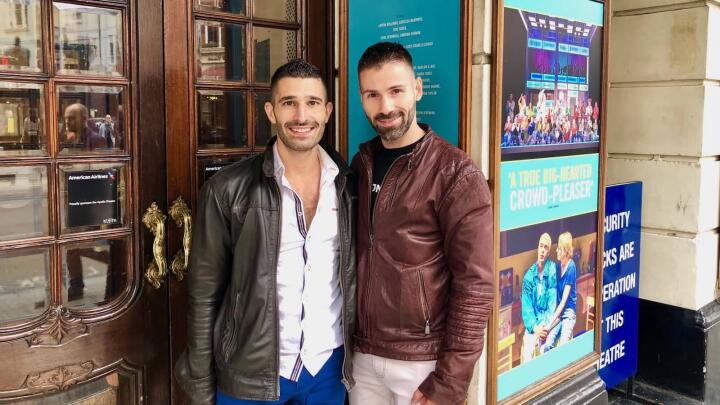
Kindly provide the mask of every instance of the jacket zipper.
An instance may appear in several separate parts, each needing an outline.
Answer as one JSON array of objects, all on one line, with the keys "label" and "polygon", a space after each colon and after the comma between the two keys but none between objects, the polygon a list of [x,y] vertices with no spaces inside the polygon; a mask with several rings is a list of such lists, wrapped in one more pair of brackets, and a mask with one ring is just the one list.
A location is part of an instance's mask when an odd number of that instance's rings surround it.
[{"label": "jacket zipper", "polygon": [[422,313],[425,320],[425,327],[424,331],[425,335],[430,335],[430,310],[425,290],[424,281],[422,270],[417,270],[418,277],[418,281],[420,293],[420,297]]},{"label": "jacket zipper", "polygon": [[[366,310],[364,322],[367,335],[364,337],[369,337],[370,325],[368,298],[369,291],[371,290],[372,284],[373,258],[374,236],[374,220],[377,203],[382,192],[385,180],[387,176],[391,171],[395,164],[399,159],[399,158],[392,162],[390,166],[384,175],[381,184],[381,188],[376,198],[374,203],[372,203],[370,198],[368,202],[368,210],[372,209],[372,214],[370,219],[369,252],[370,259],[369,264],[368,279],[366,283],[366,288],[363,295],[363,302]],[[369,196],[372,196],[372,170],[369,165],[364,154],[361,153],[361,157],[367,171],[369,183]]]},{"label": "jacket zipper", "polygon": [[346,182],[344,177],[343,179],[343,183],[338,193],[338,202],[340,202],[340,206],[338,212],[343,218],[337,218],[340,226],[339,230],[341,239],[339,257],[339,278],[342,301],[341,310],[343,334],[343,341],[344,347],[342,371],[342,382],[348,392],[350,389],[349,381],[346,372],[346,366],[348,359],[347,352],[352,349],[347,346],[348,339],[347,320],[345,314],[345,302],[346,297],[344,287],[343,257],[345,253],[343,247],[344,246],[346,237],[344,224],[349,216],[343,207],[347,207],[347,205],[342,204],[342,198]]},{"label": "jacket zipper", "polygon": [[272,181],[275,187],[279,202],[279,210],[277,211],[278,219],[278,225],[276,234],[278,239],[276,245],[277,245],[274,266],[272,266],[275,270],[273,273],[275,297],[275,326],[274,330],[275,340],[276,367],[275,371],[276,393],[276,399],[280,399],[280,380],[279,333],[279,307],[277,295],[277,264],[279,259],[280,247],[280,240],[282,233],[282,196],[280,188],[274,177]]},{"label": "jacket zipper", "polygon": [[223,352],[223,358],[225,363],[229,363],[231,354],[231,348],[234,343],[236,336],[236,331],[235,318],[237,307],[238,298],[236,294],[232,303],[226,322],[225,332],[224,339],[222,347]]},{"label": "jacket zipper", "polygon": [[422,274],[422,270],[418,270],[418,285],[420,288],[420,307],[422,308],[423,316],[425,319],[425,334],[428,335],[430,334],[430,305],[427,300],[427,296],[425,293],[425,280]]}]

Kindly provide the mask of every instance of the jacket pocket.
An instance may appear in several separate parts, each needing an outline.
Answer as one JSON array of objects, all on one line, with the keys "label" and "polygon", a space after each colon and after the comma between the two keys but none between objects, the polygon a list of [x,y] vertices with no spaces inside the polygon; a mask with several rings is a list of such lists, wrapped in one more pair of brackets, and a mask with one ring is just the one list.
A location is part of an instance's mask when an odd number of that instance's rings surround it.
[{"label": "jacket pocket", "polygon": [[424,320],[424,331],[425,335],[430,335],[430,316],[431,312],[427,298],[427,297],[422,269],[417,269],[418,290],[419,288],[418,294],[420,302],[421,310]]},{"label": "jacket pocket", "polygon": [[229,311],[225,319],[225,323],[221,340],[221,355],[224,362],[228,363],[237,346],[237,308],[238,298],[236,294],[229,308]]}]

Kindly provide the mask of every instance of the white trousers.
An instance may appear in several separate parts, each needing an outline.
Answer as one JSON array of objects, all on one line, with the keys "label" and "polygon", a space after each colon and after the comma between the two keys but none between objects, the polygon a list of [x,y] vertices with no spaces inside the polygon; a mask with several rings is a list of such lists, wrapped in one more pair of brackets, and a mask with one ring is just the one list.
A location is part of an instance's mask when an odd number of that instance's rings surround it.
[{"label": "white trousers", "polygon": [[350,405],[409,405],[412,397],[418,387],[435,369],[436,361],[406,361],[390,359],[362,353],[357,352],[353,353],[353,376],[356,384],[349,394]]}]

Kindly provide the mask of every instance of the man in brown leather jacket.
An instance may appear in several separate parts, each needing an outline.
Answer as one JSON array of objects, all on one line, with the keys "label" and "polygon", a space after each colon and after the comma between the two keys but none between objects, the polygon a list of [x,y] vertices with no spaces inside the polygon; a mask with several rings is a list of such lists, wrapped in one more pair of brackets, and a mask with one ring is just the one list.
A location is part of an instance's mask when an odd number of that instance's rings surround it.
[{"label": "man in brown leather jacket", "polygon": [[443,140],[426,125],[418,124],[416,118],[416,102],[423,96],[422,81],[414,75],[411,55],[400,44],[380,42],[366,49],[357,66],[363,109],[379,136],[362,145],[351,163],[358,177],[357,270],[358,302],[353,364],[356,386],[350,393],[351,405],[422,404],[464,404],[474,367],[482,351],[485,330],[492,304],[493,222],[490,193],[484,176],[465,153]]}]

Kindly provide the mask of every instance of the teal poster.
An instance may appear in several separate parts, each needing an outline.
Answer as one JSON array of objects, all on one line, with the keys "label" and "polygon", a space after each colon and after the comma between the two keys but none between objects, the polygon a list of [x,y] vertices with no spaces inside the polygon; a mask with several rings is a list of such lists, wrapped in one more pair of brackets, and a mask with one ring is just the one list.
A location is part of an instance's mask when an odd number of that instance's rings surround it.
[{"label": "teal poster", "polygon": [[597,211],[598,195],[598,173],[599,154],[555,157],[505,162],[501,163],[500,192],[500,232],[534,224],[576,215]]},{"label": "teal poster", "polygon": [[368,122],[361,105],[357,71],[357,63],[367,47],[381,41],[397,42],[405,46],[412,55],[415,74],[423,80],[423,97],[417,105],[417,121],[429,124],[436,133],[453,144],[457,146],[459,122],[461,18],[460,1],[410,0],[383,1],[379,0],[349,0],[348,97],[348,158],[352,158],[358,150],[359,144],[375,137],[375,132]]},{"label": "teal poster", "polygon": [[595,352],[595,334],[601,320],[596,319],[598,266],[598,211],[601,182],[601,159],[603,80],[602,76],[605,5],[601,2],[590,0],[504,0],[500,35],[503,43],[500,99],[496,101],[501,119],[496,137],[496,159],[500,160],[495,192],[499,194],[497,209],[499,213],[499,254],[496,262],[499,303],[497,314],[497,401],[509,400],[529,388],[548,381],[564,369]]}]

